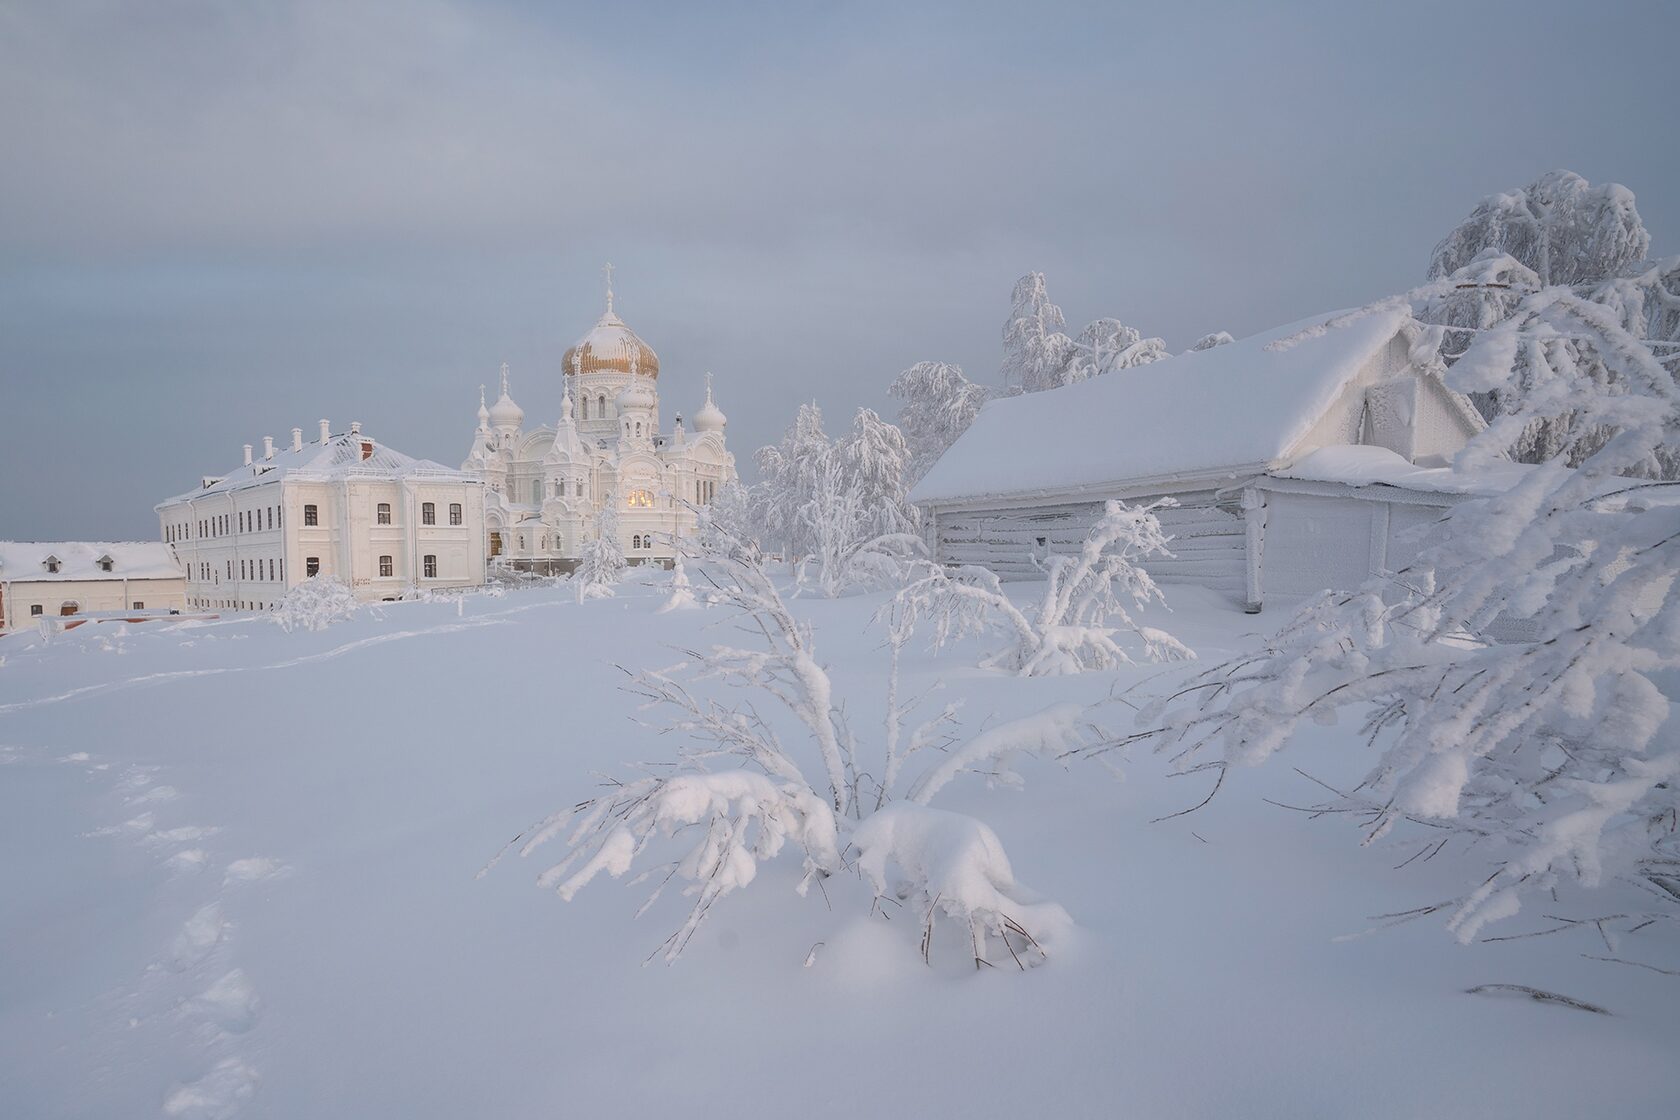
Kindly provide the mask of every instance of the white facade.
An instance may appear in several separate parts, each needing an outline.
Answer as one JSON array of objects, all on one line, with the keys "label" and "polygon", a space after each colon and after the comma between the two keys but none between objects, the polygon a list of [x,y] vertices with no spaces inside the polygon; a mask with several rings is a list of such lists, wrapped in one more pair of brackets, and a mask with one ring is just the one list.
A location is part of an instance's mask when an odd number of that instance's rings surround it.
[{"label": "white facade", "polygon": [[618,504],[621,544],[631,563],[669,561],[675,554],[674,539],[695,529],[699,512],[737,473],[725,440],[726,417],[714,402],[708,374],[704,401],[687,426],[679,413],[669,432],[662,431],[658,355],[615,314],[609,287],[606,313],[562,358],[563,404],[558,423],[525,430],[523,410],[510,398],[504,364],[500,398],[486,408],[481,387],[478,428],[462,469],[483,481],[486,494],[484,549],[493,562],[520,570],[550,573],[569,571],[594,533],[599,510],[607,502]]},{"label": "white facade", "polygon": [[0,632],[34,625],[38,619],[95,615],[129,615],[182,610],[187,606],[184,573],[166,545],[154,542],[0,542]]},{"label": "white facade", "polygon": [[[1321,317],[1245,340],[1116,373],[1058,390],[993,401],[910,495],[928,516],[933,547],[943,563],[984,565],[1005,578],[1035,578],[1043,555],[1077,551],[1108,498],[1140,503],[1170,496],[1178,504],[1159,513],[1174,555],[1147,564],[1159,583],[1198,583],[1258,612],[1268,595],[1291,598],[1327,588],[1351,588],[1408,557],[1421,545],[1405,528],[1429,525],[1478,486],[1450,471],[1450,459],[1484,424],[1467,399],[1445,387],[1426,332],[1403,313]],[[1390,465],[1381,478],[1289,477],[1291,468],[1321,452],[1353,448],[1364,455],[1318,457],[1319,466]]]},{"label": "white facade", "polygon": [[205,478],[200,487],[157,505],[162,537],[184,569],[189,607],[240,611],[272,609],[291,587],[318,573],[347,582],[361,601],[399,598],[411,592],[481,585],[484,581],[484,487],[478,478],[434,462],[412,458],[381,444],[352,424],[349,431],[333,435],[323,419],[318,440],[304,444],[301,429],[293,429],[291,447],[277,451],[267,439],[260,459],[246,445],[244,464],[226,476]]}]

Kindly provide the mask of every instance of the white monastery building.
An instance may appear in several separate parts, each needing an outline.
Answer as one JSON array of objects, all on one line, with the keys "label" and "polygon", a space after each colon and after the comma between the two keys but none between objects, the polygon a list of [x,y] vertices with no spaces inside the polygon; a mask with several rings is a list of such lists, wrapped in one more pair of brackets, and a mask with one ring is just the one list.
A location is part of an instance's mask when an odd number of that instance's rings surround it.
[{"label": "white monastery building", "polygon": [[1159,513],[1174,555],[1146,565],[1158,582],[1196,583],[1225,593],[1254,612],[1271,596],[1288,598],[1359,586],[1370,575],[1402,566],[1429,541],[1429,527],[1454,503],[1509,488],[1517,464],[1469,475],[1452,467],[1453,456],[1485,425],[1470,401],[1445,386],[1432,332],[1401,310],[1322,316],[1208,350],[1192,352],[1047,392],[993,400],[914,489],[910,497],[929,515],[931,540],[943,563],[986,565],[1002,577],[1033,578],[1047,553],[1077,551],[1107,498],[1137,503],[1171,496],[1178,504]]},{"label": "white monastery building", "polygon": [[674,539],[695,529],[699,512],[737,473],[725,440],[726,417],[713,400],[709,373],[703,403],[693,414],[691,429],[678,412],[669,431],[663,430],[659,393],[660,361],[655,352],[614,312],[609,265],[605,311],[592,329],[563,354],[563,401],[558,423],[524,430],[524,412],[511,398],[504,364],[499,399],[486,408],[481,385],[477,432],[462,469],[485,484],[484,547],[495,565],[549,574],[570,571],[595,533],[599,512],[606,503],[617,503],[623,551],[631,563],[667,562],[675,556]]},{"label": "white monastery building", "polygon": [[0,542],[0,632],[35,625],[37,619],[76,616],[133,616],[183,610],[187,605],[184,572],[167,545],[156,542]]},{"label": "white monastery building", "polygon": [[291,587],[320,573],[349,583],[360,600],[396,599],[411,592],[482,585],[485,576],[484,487],[476,476],[440,464],[407,456],[363,433],[358,422],[334,436],[327,420],[321,420],[318,440],[305,444],[302,429],[293,428],[290,448],[276,450],[272,437],[265,438],[260,458],[245,444],[243,464],[224,476],[204,477],[199,487],[155,506],[164,542],[185,571],[188,606],[207,609],[262,610],[273,608]]}]

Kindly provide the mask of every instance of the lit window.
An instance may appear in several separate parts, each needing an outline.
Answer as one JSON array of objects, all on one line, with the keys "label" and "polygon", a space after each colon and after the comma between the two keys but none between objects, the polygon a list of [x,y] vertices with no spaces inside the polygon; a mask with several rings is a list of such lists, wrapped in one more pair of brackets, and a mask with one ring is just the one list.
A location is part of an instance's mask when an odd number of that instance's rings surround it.
[{"label": "lit window", "polygon": [[391,507],[390,503],[378,503],[376,515],[378,524],[383,525],[389,525],[392,523],[391,514]]},{"label": "lit window", "polygon": [[379,558],[379,576],[387,578],[392,577],[394,568],[392,555],[381,555]]},{"label": "lit window", "polygon": [[501,554],[503,546],[502,535],[500,532],[492,531],[489,535],[489,541],[490,555],[493,557]]},{"label": "lit window", "polygon": [[304,526],[318,526],[318,507],[313,504],[306,504],[304,507]]},{"label": "lit window", "polygon": [[627,507],[632,508],[653,508],[653,496],[651,491],[646,489],[635,489],[629,491],[627,495]]},{"label": "lit window", "polygon": [[435,503],[430,502],[422,503],[422,524],[427,525],[436,525],[436,518]]},{"label": "lit window", "polygon": [[453,526],[458,526],[463,524],[463,507],[461,503],[451,503],[449,510],[449,523]]},{"label": "lit window", "polygon": [[432,554],[428,554],[423,557],[423,574],[425,578],[437,578],[437,556]]}]

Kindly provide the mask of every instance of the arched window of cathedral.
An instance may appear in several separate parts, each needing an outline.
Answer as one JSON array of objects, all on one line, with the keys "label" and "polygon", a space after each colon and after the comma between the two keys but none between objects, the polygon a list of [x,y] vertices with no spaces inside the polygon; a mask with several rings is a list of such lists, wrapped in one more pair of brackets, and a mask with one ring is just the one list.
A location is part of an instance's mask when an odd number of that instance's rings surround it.
[{"label": "arched window of cathedral", "polygon": [[639,438],[642,433],[642,425],[640,421],[635,422],[635,435]]},{"label": "arched window of cathedral", "polygon": [[607,415],[606,406],[606,399],[604,393],[598,396],[598,416],[605,419]]},{"label": "arched window of cathedral", "polygon": [[540,480],[533,480],[531,487],[531,500],[533,504],[541,504],[542,500],[542,484]]},{"label": "arched window of cathedral", "polygon": [[633,489],[627,492],[627,507],[632,508],[652,508],[653,504],[652,491],[645,489]]},{"label": "arched window of cathedral", "polygon": [[581,399],[581,420],[589,420],[589,402],[586,396]]}]

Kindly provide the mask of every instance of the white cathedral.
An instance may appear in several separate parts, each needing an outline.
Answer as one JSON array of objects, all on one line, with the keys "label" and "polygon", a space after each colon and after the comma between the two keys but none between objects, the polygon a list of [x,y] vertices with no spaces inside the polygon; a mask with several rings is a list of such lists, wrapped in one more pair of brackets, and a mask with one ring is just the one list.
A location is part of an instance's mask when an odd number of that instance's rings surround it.
[{"label": "white cathedral", "polygon": [[632,563],[667,562],[675,556],[674,539],[695,530],[700,508],[710,503],[723,485],[736,480],[734,461],[725,444],[726,417],[713,401],[710,374],[706,376],[706,400],[693,415],[691,431],[678,413],[669,433],[662,432],[658,386],[661,365],[656,354],[614,311],[609,267],[605,314],[563,357],[564,395],[559,423],[523,430],[524,412],[509,395],[507,365],[502,365],[500,398],[487,407],[481,385],[477,433],[462,469],[484,481],[486,549],[490,564],[544,574],[559,574],[573,569],[585,543],[595,537],[598,515],[605,503],[616,503],[623,552]]}]

